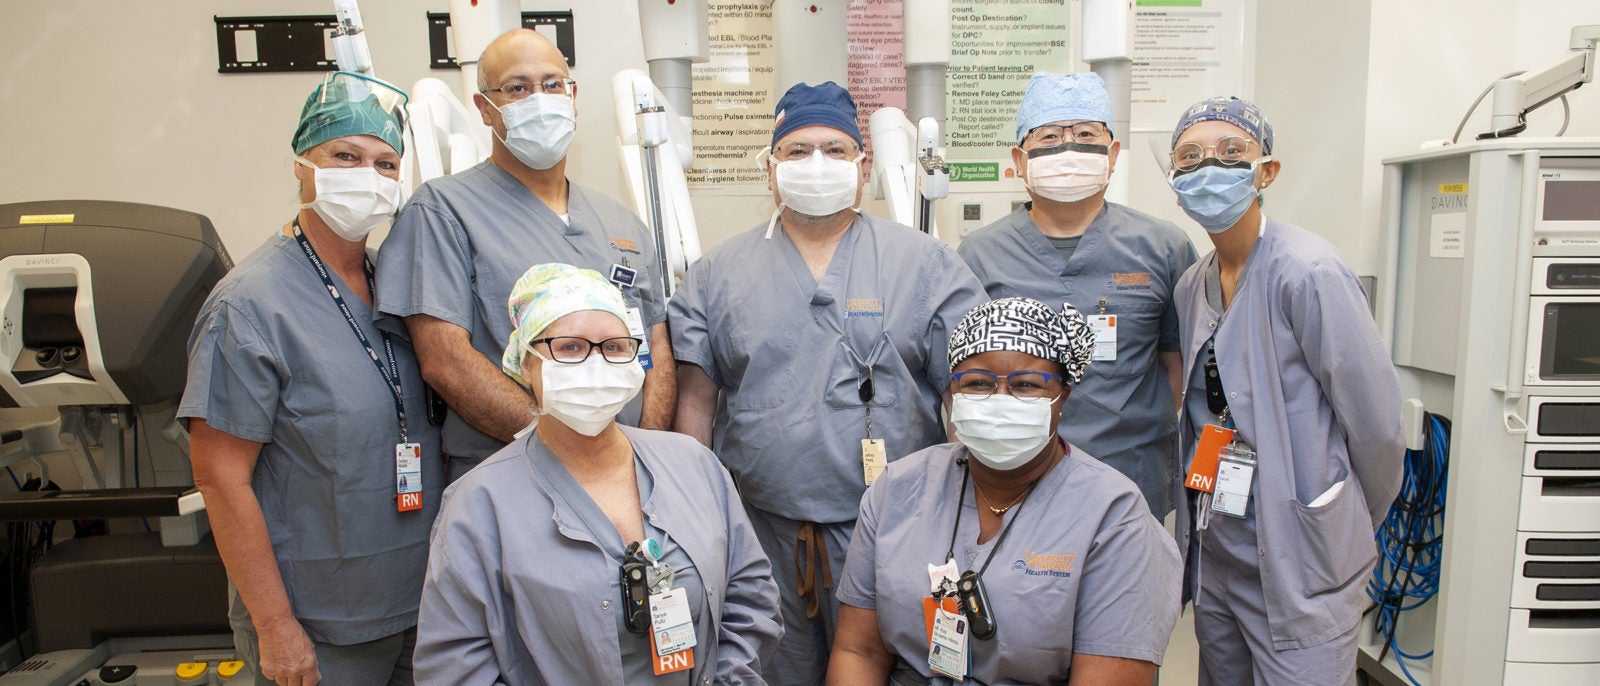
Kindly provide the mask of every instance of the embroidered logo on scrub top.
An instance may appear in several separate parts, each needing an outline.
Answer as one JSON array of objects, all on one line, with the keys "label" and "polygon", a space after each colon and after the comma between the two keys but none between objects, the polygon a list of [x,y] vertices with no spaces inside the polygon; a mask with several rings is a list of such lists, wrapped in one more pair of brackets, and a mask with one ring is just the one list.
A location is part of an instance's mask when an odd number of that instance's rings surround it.
[{"label": "embroidered logo on scrub top", "polygon": [[1113,273],[1107,283],[1107,287],[1117,291],[1134,290],[1150,290],[1152,286],[1152,276],[1150,272],[1139,272],[1135,273]]},{"label": "embroidered logo on scrub top", "polygon": [[1043,554],[1030,551],[1025,551],[1023,558],[1015,561],[1012,566],[1014,571],[1019,571],[1026,575],[1035,576],[1051,576],[1063,578],[1070,578],[1074,570],[1076,554]]},{"label": "embroidered logo on scrub top", "polygon": [[619,251],[638,255],[642,254],[637,244],[631,239],[620,237],[612,237],[609,242],[613,248]]},{"label": "embroidered logo on scrub top", "polygon": [[879,299],[873,298],[852,298],[847,300],[845,304],[847,317],[883,317],[883,308]]}]

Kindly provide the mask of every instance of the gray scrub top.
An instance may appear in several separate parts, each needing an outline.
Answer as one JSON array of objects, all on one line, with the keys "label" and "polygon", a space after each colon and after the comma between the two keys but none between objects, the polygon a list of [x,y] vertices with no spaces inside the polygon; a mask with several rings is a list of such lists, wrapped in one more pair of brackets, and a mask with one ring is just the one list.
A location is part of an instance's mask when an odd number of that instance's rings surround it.
[{"label": "gray scrub top", "polygon": [[861,441],[867,437],[867,409],[860,396],[861,379],[869,365],[875,393],[871,401],[872,437],[884,439],[888,461],[945,440],[938,408],[950,375],[947,352],[949,332],[969,310],[987,300],[973,274],[949,247],[911,228],[860,214],[839,243],[821,281],[817,282],[786,232],[777,230],[766,240],[766,222],[727,241],[693,264],[669,306],[675,358],[701,367],[722,391],[715,417],[714,448],[753,507],[794,520],[821,523],[847,522],[855,518],[864,484]]},{"label": "gray scrub top", "polygon": [[1058,308],[1066,301],[1086,316],[1097,314],[1104,299],[1104,313],[1117,316],[1117,360],[1092,361],[1066,402],[1057,432],[1072,444],[1080,445],[1133,480],[1158,518],[1172,510],[1171,495],[1177,477],[1177,414],[1166,373],[1156,353],[1178,351],[1178,316],[1172,294],[1180,276],[1197,258],[1191,242],[1175,225],[1117,204],[1108,203],[1086,232],[1070,260],[1065,260],[1029,217],[1026,205],[964,239],[958,250],[992,298],[1026,296]]},{"label": "gray scrub top", "polygon": [[[1066,683],[1075,652],[1161,663],[1180,608],[1180,557],[1172,540],[1153,517],[1131,480],[1079,450],[1072,450],[1042,478],[1028,498],[1005,515],[1005,525],[1016,522],[998,550],[999,535],[979,545],[976,498],[969,480],[956,537],[955,559],[960,572],[979,569],[992,553],[995,557],[982,580],[998,629],[994,640],[971,640],[969,683],[1002,684]],[[929,646],[922,603],[930,591],[928,564],[942,564],[949,549],[964,468],[955,462],[966,450],[957,442],[931,447],[893,463],[865,495],[837,596],[843,604],[876,611],[880,634],[888,651],[895,656],[894,684],[951,683],[947,678],[933,679],[927,661]]]},{"label": "gray scrub top", "polygon": [[[501,450],[450,486],[433,537],[427,580],[424,586],[414,666],[417,684],[633,684],[641,677],[636,660],[624,665],[622,641],[644,641],[622,631],[615,528],[606,536],[595,536],[582,513],[571,505],[588,499],[572,479],[548,478],[565,470],[539,467],[558,463],[532,432]],[[623,427],[651,487],[640,490],[646,527],[676,542],[699,577],[701,611],[693,616],[698,641],[687,683],[755,684],[780,635],[778,589],[729,477],[706,448],[684,435]],[[594,529],[610,525],[591,500]]]},{"label": "gray scrub top", "polygon": [[[1205,272],[1217,259],[1213,253],[1186,271],[1177,288],[1186,379],[1204,362],[1204,343],[1214,336],[1219,370],[1240,440],[1255,448],[1258,461],[1252,486],[1259,568],[1274,649],[1285,650],[1317,645],[1349,630],[1367,602],[1362,577],[1369,573],[1377,554],[1372,534],[1400,488],[1403,457],[1398,379],[1355,275],[1331,243],[1310,231],[1265,217],[1264,232],[1252,251],[1226,313],[1215,310],[1205,297]],[[1192,456],[1198,436],[1192,410],[1180,429],[1186,462]],[[1180,549],[1187,550],[1194,523],[1186,508],[1180,508],[1177,529]],[[1341,481],[1345,485],[1328,503],[1314,508],[1308,505]]]},{"label": "gray scrub top", "polygon": [[[379,311],[400,318],[422,313],[460,326],[470,332],[471,345],[498,366],[512,328],[506,302],[517,279],[536,263],[558,262],[596,270],[610,279],[612,264],[637,270],[634,285],[621,288],[628,306],[639,308],[646,328],[666,320],[657,273],[656,251],[650,233],[635,215],[608,197],[569,183],[568,224],[522,184],[494,163],[486,161],[463,172],[430,180],[418,189],[400,213],[382,247],[377,274]],[[443,426],[444,453],[454,456],[485,458],[504,444],[472,427],[452,409]],[[637,397],[618,416],[621,424],[638,424],[642,399]]]},{"label": "gray scrub top", "polygon": [[[342,646],[370,641],[414,627],[427,556],[427,538],[441,499],[445,479],[437,430],[425,421],[423,386],[409,342],[394,335],[393,348],[402,379],[409,440],[422,445],[423,509],[397,513],[395,448],[400,439],[394,397],[294,239],[278,233],[240,262],[221,280],[203,305],[190,338],[187,384],[176,416],[203,419],[210,427],[262,445],[251,481],[294,614],[313,640]],[[329,274],[378,354],[383,355],[382,340],[368,307],[333,273]],[[241,602],[229,612],[236,621],[247,621]]]}]

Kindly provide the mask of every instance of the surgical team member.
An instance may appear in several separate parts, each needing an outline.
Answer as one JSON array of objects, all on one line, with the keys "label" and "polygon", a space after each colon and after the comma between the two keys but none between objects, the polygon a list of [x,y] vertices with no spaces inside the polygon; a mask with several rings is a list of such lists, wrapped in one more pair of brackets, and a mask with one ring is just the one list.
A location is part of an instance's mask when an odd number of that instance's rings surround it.
[{"label": "surgical team member", "polygon": [[408,684],[428,538],[444,485],[437,430],[424,421],[423,387],[409,342],[374,325],[372,253],[364,247],[368,233],[391,216],[399,203],[404,93],[378,80],[336,71],[308,96],[292,141],[301,208],[295,218],[232,269],[208,296],[190,339],[187,386],[177,414],[188,419],[194,478],[206,502],[212,529],[232,586],[230,618],[241,659],[260,677],[282,684]]},{"label": "surgical team member", "polygon": [[496,362],[511,327],[502,311],[513,284],[532,263],[557,262],[595,269],[623,289],[631,334],[646,340],[639,362],[647,373],[642,395],[619,414],[623,424],[665,429],[671,425],[675,400],[675,375],[652,239],[638,218],[610,198],[567,181],[566,158],[574,135],[576,85],[557,46],[534,31],[519,28],[495,38],[481,55],[476,105],[494,136],[489,160],[456,174],[431,180],[418,189],[396,220],[378,265],[379,311],[403,318],[413,338],[424,378],[449,406],[442,432],[451,481],[503,446],[527,423],[526,393],[500,371]]},{"label": "surgical team member", "polygon": [[828,83],[794,86],[777,103],[771,148],[764,160],[778,208],[771,220],[725,242],[692,265],[669,307],[675,352],[681,364],[677,429],[711,446],[736,479],[782,592],[786,636],[766,676],[774,684],[817,684],[824,678],[836,617],[833,570],[842,568],[861,494],[886,463],[944,439],[938,401],[949,376],[945,353],[948,332],[965,312],[986,300],[980,285],[953,250],[923,233],[859,213],[862,148],[855,103],[844,87]]},{"label": "surgical team member", "polygon": [[1056,426],[1074,421],[1065,404],[1090,364],[1094,339],[1082,316],[1069,305],[1059,311],[1031,298],[1003,298],[969,312],[950,337],[950,416],[959,442],[930,447],[894,463],[866,493],[838,595],[843,605],[827,683],[839,686],[929,683],[1151,685],[1178,615],[1181,564],[1175,544],[1149,512],[1134,482],[1057,435]]},{"label": "surgical team member", "polygon": [[1171,512],[1178,463],[1176,398],[1181,394],[1178,319],[1172,293],[1180,275],[1197,259],[1193,244],[1176,225],[1103,199],[1121,147],[1107,123],[1113,116],[1103,80],[1093,73],[1061,74],[1035,73],[1018,108],[1013,162],[1028,188],[1030,201],[1009,215],[963,239],[958,251],[993,298],[1023,296],[1058,305],[1066,302],[1085,314],[1097,334],[1092,363],[1067,401],[1058,431],[1065,441],[1081,446],[1134,481],[1157,519]]},{"label": "surgical team member", "polygon": [[1278,177],[1282,163],[1272,157],[1273,133],[1265,116],[1249,101],[1218,96],[1186,109],[1174,132],[1170,183],[1183,210],[1207,231],[1216,249],[1185,273],[1177,288],[1187,389],[1181,425],[1184,454],[1189,457],[1187,507],[1179,508],[1178,541],[1187,558],[1185,598],[1195,600],[1201,684],[1355,684],[1357,622],[1366,603],[1365,584],[1377,556],[1373,534],[1400,488],[1403,453],[1397,377],[1354,273],[1331,244],[1313,232],[1264,216],[1260,193]]},{"label": "surgical team member", "polygon": [[510,292],[509,311],[515,324],[502,358],[503,371],[534,394],[534,425],[451,487],[436,530],[423,597],[416,657],[417,684],[761,684],[759,672],[781,634],[776,586],[730,477],[707,449],[684,436],[617,425],[613,418],[641,388],[644,372],[634,361],[642,342],[629,334],[626,305],[618,289],[597,272],[561,264],[541,264],[527,271]]}]

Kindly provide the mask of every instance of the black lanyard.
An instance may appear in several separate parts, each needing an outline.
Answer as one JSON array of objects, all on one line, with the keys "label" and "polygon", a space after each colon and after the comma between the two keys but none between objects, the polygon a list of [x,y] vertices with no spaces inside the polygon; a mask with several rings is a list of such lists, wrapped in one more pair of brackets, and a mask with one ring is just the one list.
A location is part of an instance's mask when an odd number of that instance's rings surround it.
[{"label": "black lanyard", "polygon": [[[344,316],[350,328],[378,370],[392,394],[396,409],[401,443],[408,443],[406,414],[404,408],[402,382],[393,349],[391,337],[387,332],[380,331],[389,365],[384,365],[335,285],[326,266],[304,235],[296,218],[293,223],[295,239],[321,279],[334,303]],[[363,264],[369,291],[375,299],[374,266],[364,255]]]},{"label": "black lanyard", "polygon": [[[1001,530],[978,573],[979,578],[984,573],[1012,527],[1020,516],[1020,510],[1026,497],[1042,478],[1042,475],[1028,485],[1022,499],[1017,502],[1012,512],[1012,517]],[[956,520],[953,528],[946,560],[954,560],[953,555],[964,505],[965,492],[970,472],[963,459],[963,478],[959,493]]]}]

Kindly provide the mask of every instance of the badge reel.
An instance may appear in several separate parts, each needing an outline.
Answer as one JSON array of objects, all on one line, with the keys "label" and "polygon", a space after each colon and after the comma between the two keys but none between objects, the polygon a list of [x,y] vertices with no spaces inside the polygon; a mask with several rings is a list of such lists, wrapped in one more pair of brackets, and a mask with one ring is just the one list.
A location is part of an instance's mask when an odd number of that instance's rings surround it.
[{"label": "badge reel", "polygon": [[959,573],[954,559],[948,559],[944,565],[928,565],[931,587],[930,597],[924,599],[924,615],[927,622],[929,643],[928,664],[934,673],[956,680],[964,680],[968,669],[968,643],[970,622],[960,614],[960,604],[957,598]]},{"label": "badge reel", "polygon": [[1246,517],[1250,496],[1250,489],[1256,464],[1256,453],[1247,445],[1238,441],[1233,441],[1219,453],[1219,459],[1211,505],[1211,511],[1240,518]]},{"label": "badge reel", "polygon": [[652,537],[629,546],[629,554],[642,568],[643,584],[647,592],[648,613],[646,626],[654,658],[652,662],[654,673],[659,675],[686,670],[694,665],[693,648],[698,644],[685,588],[673,588],[675,573],[672,566],[663,561],[662,545]]}]

